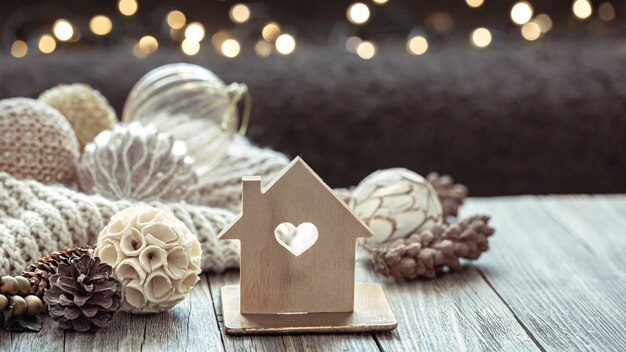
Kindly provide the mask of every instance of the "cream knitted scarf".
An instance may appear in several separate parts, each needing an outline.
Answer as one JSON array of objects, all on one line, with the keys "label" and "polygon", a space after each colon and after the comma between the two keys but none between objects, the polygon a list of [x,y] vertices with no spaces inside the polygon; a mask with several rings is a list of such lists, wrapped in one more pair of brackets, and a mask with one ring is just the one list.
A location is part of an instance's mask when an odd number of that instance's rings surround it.
[{"label": "cream knitted scarf", "polygon": [[[98,233],[107,223],[113,214],[136,203],[129,200],[112,201],[97,195],[87,195],[62,186],[49,186],[30,180],[21,180],[0,171],[0,273],[11,276],[20,273],[28,264],[53,251],[70,247],[95,244]],[[203,271],[221,271],[239,265],[239,249],[236,241],[217,241],[217,234],[233,220],[240,206],[241,190],[241,177],[247,175],[259,175],[270,181],[289,161],[283,154],[251,145],[246,139],[239,137],[233,141],[225,158],[213,174],[213,182],[200,190],[202,205],[192,205],[184,203],[150,203],[150,205],[168,210],[187,225],[197,236],[203,247],[202,266]]]}]

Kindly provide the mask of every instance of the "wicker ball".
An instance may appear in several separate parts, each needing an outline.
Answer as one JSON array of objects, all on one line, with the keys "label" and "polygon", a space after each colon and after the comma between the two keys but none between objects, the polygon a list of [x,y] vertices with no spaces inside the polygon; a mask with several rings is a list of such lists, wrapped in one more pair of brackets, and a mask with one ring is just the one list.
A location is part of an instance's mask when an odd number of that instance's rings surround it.
[{"label": "wicker ball", "polygon": [[152,124],[145,127],[136,122],[129,125],[116,125],[114,129],[101,132],[92,143],[87,144],[80,160],[79,171],[80,188],[83,192],[92,194],[96,193],[111,199],[126,199],[142,201],[166,201],[177,202],[183,200],[193,201],[196,192],[192,192],[198,181],[193,166],[193,158],[188,155],[184,142],[176,141],[171,135],[159,133]]},{"label": "wicker ball", "polygon": [[78,143],[75,135],[68,121],[56,110],[36,100],[27,98],[12,98],[0,101],[0,171],[4,171],[16,177],[32,179],[48,184],[57,183],[72,185],[76,183],[76,167],[79,154]]},{"label": "wicker ball", "polygon": [[199,279],[198,276],[201,271],[201,246],[195,235],[191,233],[184,223],[166,211],[147,206],[135,206],[124,210],[113,216],[110,222],[99,234],[94,254],[113,267],[113,276],[122,283],[122,310],[133,313],[154,313],[168,310],[183,300]]},{"label": "wicker ball", "polygon": [[366,239],[366,243],[373,244],[379,244],[389,242],[430,228],[443,221],[442,207],[436,191],[428,181],[418,174],[403,168],[393,168],[377,171],[362,180],[354,190],[350,199],[349,205],[354,211],[370,228],[375,235],[371,238]]},{"label": "wicker ball", "polygon": [[114,110],[102,94],[88,85],[77,83],[78,84],[60,85],[44,92],[39,96],[39,100],[55,108],[65,116],[70,123],[76,134],[81,151],[85,145],[93,140],[97,134],[104,130],[110,129],[115,125],[117,118]]}]

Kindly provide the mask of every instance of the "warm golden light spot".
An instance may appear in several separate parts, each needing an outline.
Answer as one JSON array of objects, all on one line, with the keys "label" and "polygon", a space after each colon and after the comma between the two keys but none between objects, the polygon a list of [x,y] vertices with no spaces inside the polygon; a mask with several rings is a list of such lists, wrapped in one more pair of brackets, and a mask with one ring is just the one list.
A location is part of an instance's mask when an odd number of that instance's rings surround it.
[{"label": "warm golden light spot", "polygon": [[169,12],[166,18],[166,21],[171,28],[174,29],[180,29],[184,27],[186,23],[186,17],[183,12],[176,10],[174,10]]},{"label": "warm golden light spot", "polygon": [[182,41],[181,46],[181,50],[187,55],[191,56],[195,55],[199,52],[200,48],[200,44],[197,42],[186,39]]},{"label": "warm golden light spot", "polygon": [[229,58],[233,58],[239,55],[240,51],[240,45],[238,41],[234,39],[230,38],[224,41],[221,46],[221,53],[225,56]]},{"label": "warm golden light spot", "polygon": [[280,35],[281,31],[279,24],[275,22],[269,22],[263,27],[262,32],[262,37],[267,41],[273,41]]},{"label": "warm golden light spot", "polygon": [[573,2],[572,8],[573,12],[576,17],[583,20],[589,18],[592,14],[593,10],[591,4],[588,0],[577,0]]},{"label": "warm golden light spot", "polygon": [[427,27],[431,29],[436,32],[442,33],[446,33],[451,31],[453,27],[453,21],[450,15],[446,12],[440,12],[436,12],[428,16],[426,20]]},{"label": "warm golden light spot", "polygon": [[525,39],[529,41],[533,41],[538,39],[541,35],[542,31],[541,32],[541,27],[536,22],[532,21],[525,24],[521,27],[521,33],[524,38]]},{"label": "warm golden light spot", "polygon": [[598,9],[598,12],[600,19],[606,22],[609,22],[614,20],[616,16],[615,10],[612,4],[608,2],[605,2],[600,5]]},{"label": "warm golden light spot", "polygon": [[220,30],[213,34],[211,38],[211,42],[214,48],[218,51],[220,51],[223,43],[228,39],[231,37],[228,31],[224,30]]},{"label": "warm golden light spot", "polygon": [[13,42],[13,43],[10,51],[12,56],[16,58],[21,58],[27,55],[28,51],[28,47],[27,43],[21,40],[17,40]]},{"label": "warm golden light spot", "polygon": [[248,6],[244,4],[236,4],[231,7],[229,14],[231,20],[236,23],[244,23],[250,18],[251,14],[250,10]]},{"label": "warm golden light spot", "polygon": [[156,38],[152,36],[144,36],[139,40],[138,44],[139,48],[142,52],[146,54],[150,54],[156,51],[158,47],[158,42]]},{"label": "warm golden light spot", "polygon": [[467,5],[473,8],[477,8],[484,4],[484,0],[466,0]]},{"label": "warm golden light spot", "polygon": [[373,0],[374,3],[378,5],[383,5],[387,3],[388,3],[389,0]]},{"label": "warm golden light spot", "polygon": [[138,8],[138,3],[134,0],[119,0],[118,4],[118,8],[121,14],[125,15],[126,16],[131,16],[135,14],[137,12]]},{"label": "warm golden light spot", "polygon": [[346,49],[350,52],[354,54],[356,54],[356,51],[358,46],[362,41],[359,37],[355,36],[351,36],[347,38],[346,43]]},{"label": "warm golden light spot", "polygon": [[362,24],[368,21],[370,16],[370,11],[367,5],[363,3],[358,2],[349,6],[347,10],[347,17],[350,22],[354,24]]},{"label": "warm golden light spot", "polygon": [[185,31],[185,38],[191,41],[199,42],[204,38],[205,34],[205,29],[203,25],[201,23],[197,22],[191,22],[187,27]]},{"label": "warm golden light spot", "polygon": [[67,41],[71,39],[74,34],[74,30],[73,27],[69,21],[65,19],[60,19],[54,22],[53,29],[53,33],[56,38],[61,41]]},{"label": "warm golden light spot", "polygon": [[101,36],[106,35],[110,33],[112,29],[112,22],[107,16],[101,15],[97,15],[92,17],[89,23],[89,27],[92,32],[97,35]]},{"label": "warm golden light spot", "polygon": [[256,54],[260,57],[265,57],[263,58],[270,56],[273,50],[273,47],[271,43],[267,41],[263,40],[259,40],[255,45],[255,50]]},{"label": "warm golden light spot", "polygon": [[471,42],[475,47],[482,48],[486,47],[490,44],[492,40],[492,36],[490,31],[486,28],[482,27],[475,29],[472,33],[470,38]]},{"label": "warm golden light spot", "polygon": [[518,25],[522,25],[528,22],[532,17],[533,13],[533,9],[531,4],[525,1],[520,1],[515,4],[512,8],[510,14],[512,21]]},{"label": "warm golden light spot", "polygon": [[550,17],[546,14],[540,14],[535,17],[534,21],[538,24],[540,28],[542,33],[545,33],[551,30],[553,26],[553,23]]},{"label": "warm golden light spot", "polygon": [[45,34],[40,37],[38,44],[38,47],[41,52],[45,54],[48,54],[53,52],[56,48],[56,42],[53,36],[48,34]]},{"label": "warm golden light spot", "polygon": [[428,49],[428,42],[426,38],[418,35],[419,36],[412,36],[407,43],[407,49],[411,54],[416,55],[421,55],[425,53]]},{"label": "warm golden light spot", "polygon": [[275,45],[277,52],[283,55],[289,55],[295,50],[296,44],[295,38],[289,34],[281,34],[276,40]]},{"label": "warm golden light spot", "polygon": [[356,51],[357,55],[361,58],[367,60],[368,60],[374,57],[376,53],[376,49],[373,43],[372,43],[368,41],[362,41],[362,42],[358,44]]}]

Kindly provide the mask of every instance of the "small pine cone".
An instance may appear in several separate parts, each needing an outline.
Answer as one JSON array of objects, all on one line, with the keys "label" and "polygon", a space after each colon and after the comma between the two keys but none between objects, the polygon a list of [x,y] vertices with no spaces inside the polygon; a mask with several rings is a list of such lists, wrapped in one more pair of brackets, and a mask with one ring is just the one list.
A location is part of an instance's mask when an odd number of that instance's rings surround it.
[{"label": "small pine cone", "polygon": [[494,234],[494,229],[488,225],[489,217],[482,215],[476,215],[463,220],[453,225],[439,224],[430,229],[393,242],[389,246],[374,249],[372,254],[374,269],[384,275],[396,278],[413,279],[420,277],[433,278],[445,268],[456,270],[461,269],[460,259],[477,259],[482,253],[488,249],[488,237]]},{"label": "small pine cone", "polygon": [[78,258],[73,258],[69,265],[65,263],[59,264],[56,274],[50,278],[51,286],[44,295],[44,300],[48,307],[49,315],[64,329],[73,329],[80,332],[93,331],[103,326],[111,319],[113,314],[119,309],[121,296],[121,283],[112,277],[112,266],[101,262],[100,258],[86,254]]},{"label": "small pine cone", "polygon": [[30,294],[36,295],[42,299],[46,290],[50,287],[50,277],[57,273],[57,267],[62,263],[69,264],[72,259],[81,257],[82,255],[87,254],[92,255],[94,250],[93,247],[85,246],[87,247],[78,247],[70,248],[60,251],[53,252],[43,257],[31,264],[22,272],[22,276],[28,279],[31,283]]},{"label": "small pine cone", "polygon": [[437,192],[443,208],[444,219],[446,219],[450,216],[458,216],[458,210],[463,203],[469,192],[467,187],[461,184],[455,184],[453,179],[448,175],[440,175],[433,172],[428,175],[427,179],[433,186]]}]

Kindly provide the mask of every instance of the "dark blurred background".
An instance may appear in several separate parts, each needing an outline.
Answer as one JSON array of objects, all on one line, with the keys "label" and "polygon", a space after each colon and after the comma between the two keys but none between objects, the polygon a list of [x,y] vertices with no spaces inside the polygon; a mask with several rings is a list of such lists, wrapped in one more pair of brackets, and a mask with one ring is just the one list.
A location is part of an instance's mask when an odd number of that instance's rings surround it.
[{"label": "dark blurred background", "polygon": [[103,92],[120,114],[130,87],[150,69],[170,62],[193,62],[209,68],[228,83],[235,81],[248,83],[253,99],[252,119],[248,135],[254,142],[294,155],[302,155],[331,186],[351,186],[375,169],[399,166],[410,168],[424,175],[431,171],[450,174],[469,186],[474,196],[533,193],[626,193],[626,1],[551,0],[511,1],[500,0],[278,1],[151,1],[143,0],[61,1],[5,0],[0,3],[0,98],[19,96],[33,97],[59,83],[84,82]]}]

